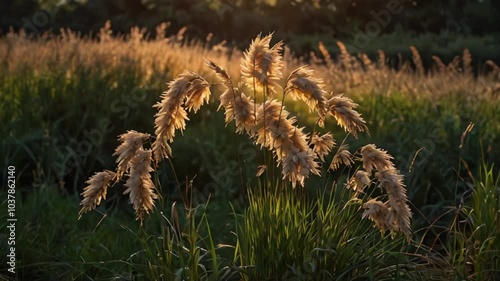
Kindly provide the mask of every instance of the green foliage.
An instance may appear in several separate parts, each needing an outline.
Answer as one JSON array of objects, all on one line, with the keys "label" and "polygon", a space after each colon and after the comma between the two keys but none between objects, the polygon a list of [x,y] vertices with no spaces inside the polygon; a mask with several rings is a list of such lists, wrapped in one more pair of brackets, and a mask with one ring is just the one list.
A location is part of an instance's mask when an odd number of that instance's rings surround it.
[{"label": "green foliage", "polygon": [[237,254],[241,264],[250,265],[247,269],[248,280],[273,280],[277,279],[296,280],[405,280],[418,278],[419,274],[415,269],[416,265],[404,254],[405,245],[403,237],[392,240],[389,236],[382,239],[378,230],[372,226],[370,221],[361,218],[360,199],[350,199],[353,194],[342,187],[335,185],[330,188],[320,188],[314,196],[308,199],[307,192],[302,189],[292,189],[289,183],[279,182],[274,184],[268,183],[269,187],[260,187],[250,191],[248,196],[249,207],[239,222],[237,230],[238,239]]},{"label": "green foliage", "polygon": [[498,280],[500,277],[500,238],[498,234],[500,231],[500,175],[490,166],[485,163],[482,167],[478,179],[474,179],[474,183],[471,186],[470,198],[464,196],[460,205],[456,210],[456,215],[452,223],[448,247],[454,272],[457,279],[478,280]]},{"label": "green foliage", "polygon": [[[404,174],[410,200],[422,213],[424,217],[417,217],[417,225],[426,225],[425,221],[430,222],[439,217],[446,206],[455,205],[461,194],[467,190],[467,186],[461,181],[457,181],[457,177],[468,177],[468,172],[464,167],[456,168],[461,159],[465,160],[475,175],[480,170],[480,161],[477,156],[484,153],[486,160],[494,164],[500,155],[500,151],[493,145],[499,141],[500,130],[496,116],[500,113],[497,102],[477,99],[469,99],[466,93],[451,93],[432,100],[416,96],[411,96],[400,93],[391,93],[390,97],[377,94],[369,95],[359,95],[356,99],[360,105],[360,111],[366,119],[371,130],[369,139],[376,143],[383,143],[388,150],[393,152],[396,165]],[[460,146],[461,136],[470,121],[476,126],[466,139],[461,149]],[[481,144],[488,148],[487,152],[481,149]]]},{"label": "green foliage", "polygon": [[[54,186],[47,186],[42,189],[35,189],[21,196],[19,190],[17,196],[16,216],[18,220],[16,227],[16,276],[0,270],[0,277],[11,278],[15,280],[202,280],[236,280],[239,270],[232,261],[231,247],[217,242],[216,236],[222,236],[230,209],[212,208],[209,216],[215,221],[210,228],[206,210],[206,204],[195,206],[174,204],[163,211],[160,206],[142,227],[135,221],[133,213],[115,212],[102,206],[95,213],[86,215],[77,221],[80,197],[66,195]],[[6,229],[6,218],[3,211],[0,226]],[[0,207],[7,209],[6,200],[2,200]],[[6,255],[2,255],[0,261],[6,265]],[[222,201],[215,201],[213,206],[222,205]],[[6,193],[2,191],[1,198],[7,198]],[[7,241],[3,236],[7,234],[1,233],[2,241]]]}]

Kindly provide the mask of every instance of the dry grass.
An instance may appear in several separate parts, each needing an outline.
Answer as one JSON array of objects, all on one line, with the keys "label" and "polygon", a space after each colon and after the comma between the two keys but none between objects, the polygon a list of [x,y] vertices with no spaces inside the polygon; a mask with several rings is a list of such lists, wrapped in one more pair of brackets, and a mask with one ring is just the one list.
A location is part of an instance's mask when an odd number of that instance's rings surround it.
[{"label": "dry grass", "polygon": [[174,80],[168,84],[169,90],[163,93],[161,102],[153,106],[158,108],[158,112],[155,116],[155,130],[156,138],[152,146],[156,163],[160,162],[164,158],[171,157],[172,152],[168,142],[172,142],[175,136],[175,131],[178,130],[184,131],[186,125],[185,121],[189,120],[187,116],[187,111],[192,111],[197,112],[203,103],[208,101],[210,94],[209,83],[196,73],[189,71],[184,71]]},{"label": "dry grass", "polygon": [[91,209],[95,209],[97,205],[99,205],[102,199],[106,199],[107,189],[109,184],[113,179],[115,177],[115,173],[106,169],[105,171],[99,172],[89,178],[86,182],[88,186],[84,188],[84,192],[82,194],[84,197],[80,205],[82,206],[79,214],[80,216]]},{"label": "dry grass", "polygon": [[[332,134],[328,132],[320,136],[318,132],[305,133],[305,128],[297,126],[297,119],[286,110],[283,101],[288,93],[300,99],[317,112],[318,123],[323,125],[328,114],[334,116],[338,124],[349,133],[357,137],[357,133],[368,131],[365,121],[355,109],[358,105],[350,99],[341,95],[329,96],[325,90],[322,80],[315,77],[313,71],[303,66],[292,71],[285,83],[281,102],[273,98],[281,84],[276,82],[282,78],[281,70],[283,65],[282,48],[281,42],[270,48],[271,35],[263,37],[259,36],[251,43],[241,62],[241,80],[236,87],[227,71],[213,61],[206,60],[208,67],[213,70],[225,89],[220,96],[220,107],[224,108],[226,124],[235,120],[236,132],[248,134],[256,144],[272,152],[277,165],[281,167],[283,179],[288,179],[294,188],[297,184],[303,187],[307,178],[312,174],[320,175],[320,163],[324,163],[336,142]],[[161,102],[153,106],[158,109],[155,120],[155,137],[150,150],[145,150],[144,145],[151,135],[132,131],[119,136],[120,144],[116,150],[117,174],[112,178],[118,182],[125,173],[127,177],[125,193],[129,193],[138,219],[143,220],[145,214],[153,210],[154,201],[157,197],[155,186],[151,179],[153,157],[156,165],[165,158],[173,157],[169,143],[174,141],[175,131],[185,129],[189,111],[197,112],[203,104],[209,100],[210,92],[210,84],[202,77],[194,72],[185,70],[168,84],[168,90],[163,93]],[[391,162],[392,156],[372,145],[367,145],[361,149],[363,165],[366,172],[358,171],[351,183],[357,194],[370,184],[372,171],[377,170],[376,176],[380,185],[388,195],[388,201],[383,204],[373,201],[365,203],[366,215],[384,232],[386,228],[393,234],[399,231],[410,237],[411,233],[410,223],[411,213],[406,203],[407,199],[402,177]],[[98,173],[88,181],[90,185],[83,194],[82,212],[96,207],[105,196],[110,172]],[[342,165],[352,166],[355,162],[347,144],[341,144],[328,168],[337,169]],[[248,97],[244,92],[245,85],[254,93],[254,99]],[[351,63],[344,49],[344,67]],[[257,173],[259,177],[265,170],[266,165],[260,165]],[[258,96],[263,102],[256,102]],[[380,221],[384,216],[384,222]]]},{"label": "dry grass", "polygon": [[411,235],[411,219],[412,215],[409,207],[407,203],[408,202],[405,185],[403,183],[403,177],[392,162],[393,157],[383,150],[378,148],[374,145],[365,145],[361,150],[363,167],[367,171],[360,174],[356,174],[356,178],[360,177],[361,179],[356,179],[355,182],[363,180],[366,183],[366,178],[376,171],[375,176],[377,178],[379,187],[385,190],[388,196],[388,200],[383,203],[379,201],[372,201],[365,203],[364,207],[366,210],[363,216],[369,216],[383,232],[387,229],[393,234],[399,231],[403,233],[410,239]]},{"label": "dry grass", "polygon": [[[82,37],[68,30],[62,30],[60,36],[47,35],[43,38],[29,39],[22,33],[10,33],[0,40],[0,56],[6,73],[33,73],[38,76],[48,71],[70,77],[100,69],[103,73],[126,69],[133,65],[138,69],[137,75],[144,81],[157,81],[163,79],[165,73],[170,77],[175,77],[157,105],[158,111],[155,121],[155,137],[137,132],[120,135],[120,145],[114,154],[118,157],[116,175],[105,181],[103,177],[109,173],[98,174],[91,178],[83,194],[82,213],[96,207],[105,196],[108,184],[126,177],[131,199],[139,217],[153,209],[154,186],[148,179],[149,167],[155,167],[162,159],[173,156],[169,144],[173,141],[177,130],[184,130],[189,111],[196,111],[208,100],[210,93],[208,80],[215,74],[226,89],[219,95],[220,105],[225,110],[226,124],[235,119],[237,132],[247,134],[258,144],[271,151],[285,178],[295,184],[304,185],[305,179],[312,174],[319,174],[319,167],[334,147],[336,141],[330,133],[309,132],[297,125],[297,121],[283,105],[287,94],[304,102],[316,115],[317,124],[323,125],[329,115],[334,117],[339,125],[352,135],[369,131],[365,121],[356,110],[357,105],[353,100],[367,94],[391,95],[394,91],[432,100],[442,94],[452,92],[469,92],[471,99],[498,99],[500,71],[495,63],[487,61],[477,77],[473,77],[472,58],[469,51],[447,63],[434,56],[435,65],[428,71],[424,71],[417,48],[411,48],[414,57],[413,64],[401,60],[397,69],[389,67],[384,53],[380,51],[376,64],[364,54],[351,55],[342,43],[338,42],[340,56],[333,57],[322,43],[319,47],[322,58],[314,55],[307,68],[301,59],[295,58],[281,42],[271,46],[272,35],[258,36],[245,53],[227,47],[223,44],[215,45],[209,42],[188,41],[181,30],[176,36],[165,37],[167,25],[160,25],[156,38],[149,38],[143,29],[133,28],[129,35],[119,38],[111,36],[111,27],[107,24],[100,32],[98,40]],[[389,196],[385,204],[390,223],[386,225],[387,229],[408,234],[411,215],[406,203],[406,194],[400,173],[395,169],[388,154],[381,152],[377,161],[363,156],[364,173],[358,173],[351,186],[361,193],[375,170],[375,177]],[[341,165],[352,166],[355,160],[347,144],[342,143],[337,150],[329,167],[337,170]],[[143,169],[136,169],[138,153],[142,155]],[[376,154],[377,148],[365,149],[365,155]],[[379,203],[365,206],[377,206],[378,213],[385,212]],[[148,162],[145,153],[151,154],[153,163]],[[142,147],[151,140],[151,149]],[[211,58],[208,70],[205,58]],[[286,80],[282,74],[289,73]],[[142,178],[134,181],[130,177]],[[233,83],[232,78],[241,83]]]},{"label": "dry grass", "polygon": [[[288,48],[280,43],[260,49],[250,50],[245,53],[226,46],[225,41],[215,45],[210,41],[189,41],[180,30],[178,35],[166,37],[168,24],[158,26],[157,35],[152,38],[142,29],[132,28],[130,34],[120,37],[112,37],[110,24],[101,29],[97,40],[79,35],[69,30],[61,30],[60,36],[48,35],[32,40],[23,33],[8,33],[6,37],[0,39],[0,56],[4,71],[10,73],[21,73],[33,72],[39,76],[48,71],[62,74],[69,78],[84,72],[93,72],[99,69],[103,75],[130,68],[132,64],[143,82],[164,80],[166,73],[171,79],[187,69],[209,78],[210,74],[205,66],[204,58],[209,58],[218,64],[225,67],[228,74],[234,79],[239,79],[242,72],[250,78],[254,69],[251,63],[246,65],[246,71],[241,71],[239,65],[245,56],[259,58],[260,62],[255,65],[256,85],[266,84],[270,90],[275,89],[279,94],[280,88],[274,86],[280,82],[279,72],[288,72],[308,62],[310,70],[314,70],[315,79],[323,79],[324,86],[336,93],[349,93],[350,97],[375,93],[385,95],[398,92],[424,98],[436,99],[450,92],[469,92],[474,99],[499,99],[500,75],[499,67],[493,61],[488,61],[479,69],[472,69],[470,52],[465,51],[462,57],[458,56],[449,62],[444,62],[437,57],[432,57],[435,63],[428,71],[422,70],[420,56],[416,48],[411,48],[414,55],[414,63],[400,61],[397,69],[388,65],[388,59],[381,49],[375,63],[364,54],[352,55],[342,43],[338,42],[339,57],[331,55],[323,44],[318,47],[322,58],[313,53],[311,61],[306,62],[293,56]],[[283,47],[283,67],[267,71],[270,65],[277,66],[276,62]],[[264,45],[269,44],[269,35],[257,40]],[[473,70],[479,70],[479,74],[475,80]],[[258,52],[267,53],[262,57]]]},{"label": "dry grass", "polygon": [[[225,109],[226,123],[236,120],[236,132],[246,132],[259,145],[271,151],[282,170],[283,178],[288,178],[294,187],[298,184],[305,186],[305,180],[311,174],[320,175],[319,165],[331,151],[335,142],[331,132],[318,137],[315,131],[312,138],[296,125],[297,121],[285,108],[284,104],[274,99],[268,88],[280,86],[272,81],[281,78],[281,56],[277,50],[281,50],[281,44],[276,48],[269,48],[271,34],[263,38],[259,36],[253,41],[241,64],[243,76],[239,87],[234,87],[231,78],[223,68],[211,61],[207,61],[207,65],[213,70],[226,88],[220,99],[220,106]],[[196,73],[185,71],[168,85],[169,90],[164,93],[161,103],[154,106],[158,108],[155,121],[156,138],[152,145],[152,150],[143,150],[143,142],[149,135],[131,131],[119,137],[122,143],[116,150],[118,169],[118,181],[123,173],[128,172],[128,179],[125,184],[138,218],[142,221],[144,214],[152,210],[157,196],[154,192],[155,188],[150,176],[152,157],[154,153],[156,165],[164,158],[172,156],[168,143],[173,141],[176,130],[185,130],[188,111],[197,111],[210,94],[209,83]],[[372,145],[367,145],[361,149],[363,164],[366,172],[357,171],[354,181],[356,191],[360,192],[371,182],[369,177],[374,169],[380,185],[384,188],[389,198],[386,204],[365,203],[365,215],[372,219],[381,230],[389,229],[393,234],[399,231],[410,237],[411,233],[410,223],[411,213],[406,203],[407,199],[402,177],[391,162],[392,156]],[[345,130],[357,137],[357,132],[367,131],[366,125],[360,114],[355,111],[356,105],[351,99],[336,95],[328,100],[321,81],[313,77],[312,72],[303,67],[299,67],[288,77],[283,97],[290,91],[318,112],[320,123],[324,122],[326,113],[330,113]],[[349,166],[355,163],[347,145],[342,144],[329,167],[337,170],[341,164]],[[257,103],[246,96],[241,88],[245,82],[248,86],[253,85],[254,97],[261,94],[263,103]],[[92,196],[102,196],[98,193],[84,193],[84,201],[99,202]],[[261,174],[266,169],[260,169],[257,174]],[[383,213],[384,222],[380,221]],[[94,203],[90,208],[96,208]]]}]

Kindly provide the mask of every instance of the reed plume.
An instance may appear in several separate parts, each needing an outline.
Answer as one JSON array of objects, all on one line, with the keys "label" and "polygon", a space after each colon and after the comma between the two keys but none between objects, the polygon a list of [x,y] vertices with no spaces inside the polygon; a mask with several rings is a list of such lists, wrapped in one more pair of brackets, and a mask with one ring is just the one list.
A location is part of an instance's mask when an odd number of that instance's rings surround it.
[{"label": "reed plume", "polygon": [[411,238],[411,225],[410,221],[412,216],[411,210],[407,204],[408,201],[405,186],[403,182],[403,177],[391,161],[393,157],[383,150],[377,148],[372,144],[364,146],[361,150],[363,165],[369,175],[374,168],[376,170],[375,177],[376,175],[380,187],[383,188],[388,195],[388,199],[386,203],[388,207],[388,211],[385,218],[386,220],[386,225],[392,233],[401,232],[409,239]]},{"label": "reed plume", "polygon": [[155,116],[155,129],[156,139],[152,146],[154,156],[156,164],[164,158],[171,157],[172,153],[169,143],[173,142],[175,135],[175,130],[184,130],[186,125],[185,121],[188,120],[186,108],[190,111],[196,111],[200,108],[204,101],[208,101],[210,95],[209,84],[204,78],[193,72],[187,70],[182,73],[174,80],[168,84],[168,91],[163,93],[161,103],[154,104],[154,107],[158,108],[158,112]]},{"label": "reed plume", "polygon": [[240,89],[234,87],[230,77],[224,69],[213,62],[207,59],[207,65],[214,70],[217,76],[226,89],[220,97],[220,102],[219,109],[224,106],[225,112],[225,122],[227,124],[235,119],[237,132],[241,133],[245,131],[249,132],[255,123],[255,104],[253,100],[240,91]]},{"label": "reed plume", "polygon": [[390,225],[388,225],[387,221],[387,217],[389,213],[389,208],[386,203],[375,199],[372,199],[363,204],[363,207],[365,210],[362,215],[362,219],[367,217],[374,222],[377,228],[381,231],[382,235],[386,232],[385,231],[390,229]]},{"label": "reed plume", "polygon": [[121,143],[115,150],[113,156],[118,156],[116,162],[118,166],[116,174],[116,181],[119,181],[125,173],[129,170],[130,166],[130,162],[137,152],[139,150],[143,148],[144,143],[151,135],[138,132],[134,130],[131,130],[119,136],[118,139]]},{"label": "reed plume", "polygon": [[256,143],[266,147],[273,152],[278,162],[282,164],[282,173],[284,178],[289,178],[295,188],[297,183],[304,187],[304,181],[311,173],[319,175],[318,164],[314,161],[315,157],[315,153],[309,148],[307,135],[303,132],[303,128],[299,128],[295,126],[296,118],[288,118],[289,112],[282,108],[282,103],[272,100],[260,105],[257,111],[257,117],[256,124],[252,130],[251,134],[256,137]]},{"label": "reed plume", "polygon": [[127,188],[123,194],[130,194],[130,201],[133,205],[137,218],[142,222],[144,215],[152,211],[154,205],[154,201],[152,201],[158,197],[153,191],[157,189],[151,179],[151,173],[153,170],[151,166],[152,158],[152,151],[140,149],[131,161],[129,177],[125,184]]},{"label": "reed plume", "polygon": [[249,132],[255,123],[255,105],[252,99],[240,92],[239,88],[234,88],[232,91],[228,89],[220,96],[220,107],[225,107],[225,119],[226,125],[233,120],[235,120],[236,126],[236,132],[242,133],[245,131]]},{"label": "reed plume", "polygon": [[386,56],[385,54],[382,50],[378,50],[378,56],[377,67],[382,70],[385,69],[386,65]]},{"label": "reed plume", "polygon": [[95,209],[100,203],[102,199],[106,199],[107,189],[109,184],[116,176],[115,172],[104,170],[104,171],[96,173],[85,182],[88,184],[81,195],[84,197],[80,204],[82,206],[79,212],[79,216],[81,217],[81,215],[92,209]]},{"label": "reed plume", "polygon": [[425,71],[422,60],[417,48],[413,46],[410,46],[410,49],[413,57],[413,61],[416,67],[416,69],[417,73],[421,76],[423,76],[425,75]]},{"label": "reed plume", "polygon": [[293,98],[303,100],[309,107],[312,112],[315,108],[320,117],[318,123],[322,128],[324,125],[324,120],[326,116],[328,107],[328,101],[326,98],[326,91],[322,88],[324,88],[323,80],[314,76],[314,71],[306,66],[303,66],[293,70],[287,79],[286,86],[284,90],[284,95],[290,93]]},{"label": "reed plume", "polygon": [[432,56],[432,58],[437,69],[439,73],[443,74],[446,73],[447,68],[446,67],[446,66],[438,56]]},{"label": "reed plume", "polygon": [[342,63],[342,64],[346,71],[350,72],[354,69],[352,69],[353,61],[351,57],[351,55],[347,49],[347,47],[341,41],[337,41],[336,43],[340,51],[340,59]]},{"label": "reed plume", "polygon": [[355,109],[359,105],[352,101],[352,99],[339,95],[335,96],[328,100],[328,109],[330,114],[334,116],[340,126],[357,138],[359,132],[368,132],[368,128],[365,121],[361,116]]},{"label": "reed plume", "polygon": [[279,84],[275,81],[279,81],[282,77],[281,69],[283,68],[283,62],[281,54],[283,44],[281,41],[277,43],[272,47],[270,47],[270,42],[272,38],[272,34],[263,37],[259,35],[253,40],[249,48],[244,54],[244,56],[241,61],[241,72],[243,81],[251,88],[266,88],[270,90],[269,94],[276,92],[275,87],[279,87]]},{"label": "reed plume", "polygon": [[339,168],[341,164],[343,164],[347,166],[351,166],[354,162],[352,155],[349,151],[349,146],[346,144],[342,144],[339,148],[334,156],[329,168],[330,169],[335,171]]},{"label": "reed plume", "polygon": [[330,68],[334,63],[329,52],[328,51],[326,47],[322,41],[321,40],[318,44],[318,49],[319,47],[320,52],[323,56],[327,66],[328,67]]},{"label": "reed plume", "polygon": [[406,189],[403,183],[403,177],[396,169],[393,168],[377,172],[376,175],[382,188],[384,188],[388,196],[389,212],[386,219],[391,228],[391,231],[395,232],[400,231],[408,237],[411,237],[411,225],[410,220],[412,216],[411,211],[407,203],[407,198]]},{"label": "reed plume", "polygon": [[313,150],[321,161],[321,163],[325,161],[324,157],[326,157],[331,151],[335,144],[335,141],[331,133],[327,133],[321,136],[317,135],[319,134],[314,133],[311,139],[311,145],[313,145]]},{"label": "reed plume", "polygon": [[372,173],[373,169],[375,169],[379,171],[383,171],[389,169],[394,168],[392,161],[393,157],[386,152],[385,150],[379,149],[373,144],[365,145],[361,150],[363,165],[363,167],[369,175]]},{"label": "reed plume", "polygon": [[463,70],[466,75],[471,75],[472,73],[472,56],[469,50],[470,49],[464,49],[462,57],[463,69]]},{"label": "reed plume", "polygon": [[363,192],[366,186],[370,185],[371,180],[368,173],[362,170],[360,170],[356,172],[354,176],[352,176],[347,186],[348,188],[352,188],[355,192]]}]

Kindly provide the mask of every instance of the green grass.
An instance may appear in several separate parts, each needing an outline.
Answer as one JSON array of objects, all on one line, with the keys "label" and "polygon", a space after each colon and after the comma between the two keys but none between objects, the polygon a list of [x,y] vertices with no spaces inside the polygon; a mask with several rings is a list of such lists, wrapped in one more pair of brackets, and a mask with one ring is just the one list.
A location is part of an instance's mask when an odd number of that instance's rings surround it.
[{"label": "green grass", "polygon": [[[401,238],[384,240],[368,220],[361,220],[359,207],[343,189],[346,173],[322,171],[323,178],[313,177],[308,181],[306,190],[295,190],[274,180],[266,181],[264,190],[255,180],[255,166],[270,160],[254,152],[254,147],[246,136],[234,134],[233,124],[225,127],[223,112],[216,112],[216,96],[212,96],[212,104],[191,116],[186,131],[172,144],[174,159],[158,169],[157,181],[161,183],[164,199],[142,229],[134,219],[133,211],[119,185],[110,189],[107,203],[77,222],[79,195],[86,179],[96,171],[114,167],[113,151],[118,144],[116,136],[130,129],[153,133],[153,107],[171,77],[171,72],[144,81],[139,70],[132,65],[128,68],[110,71],[86,69],[71,77],[56,71],[36,74],[27,69],[19,74],[0,69],[0,157],[3,168],[13,164],[17,170],[18,219],[18,280],[145,280],[164,279],[209,280],[272,279],[278,276],[287,276],[295,280],[320,280],[329,278],[367,280],[422,278],[451,274],[455,278],[492,279],[500,268],[498,261],[498,195],[498,170],[481,165],[481,159],[498,167],[500,134],[500,105],[498,100],[476,99],[472,93],[461,92],[441,94],[437,97],[415,96],[402,93],[348,93],[357,103],[370,128],[370,136],[361,135],[359,140],[348,137],[353,151],[370,141],[389,151],[405,178],[414,218],[415,241],[424,241],[424,245],[406,244]],[[458,206],[463,195],[471,192],[470,175],[477,178],[471,199],[466,200],[457,215],[447,211],[450,206]],[[443,229],[451,237],[442,243],[446,249],[428,249]],[[287,104],[287,109],[299,113],[301,125],[311,125],[303,106],[295,106]],[[344,133],[329,120],[326,130],[331,130],[337,140],[343,139]],[[438,252],[447,262],[446,266],[433,262],[425,254]],[[460,146],[462,133],[470,121],[477,125]],[[1,227],[5,229],[5,217],[0,217]],[[2,270],[1,277],[14,278]],[[3,187],[1,198],[6,198]],[[0,174],[5,178],[5,168]],[[0,261],[6,263],[4,254]]]},{"label": "green grass", "polygon": [[494,172],[493,167],[485,163],[481,168],[478,178],[473,180],[472,189],[468,196],[464,196],[457,208],[453,210],[455,214],[451,227],[448,249],[457,279],[478,280],[498,280],[500,277],[500,238],[498,234],[500,230],[500,175]]},{"label": "green grass", "polygon": [[395,239],[381,239],[379,230],[374,228],[369,221],[361,219],[361,199],[350,199],[353,194],[339,185],[318,189],[316,195],[308,199],[303,189],[292,189],[290,185],[283,182],[267,188],[261,187],[249,192],[249,206],[238,226],[238,255],[242,264],[250,264],[248,280],[405,280],[418,278],[420,273],[414,269],[418,266],[409,260],[410,255],[405,255],[407,245],[402,237]]}]

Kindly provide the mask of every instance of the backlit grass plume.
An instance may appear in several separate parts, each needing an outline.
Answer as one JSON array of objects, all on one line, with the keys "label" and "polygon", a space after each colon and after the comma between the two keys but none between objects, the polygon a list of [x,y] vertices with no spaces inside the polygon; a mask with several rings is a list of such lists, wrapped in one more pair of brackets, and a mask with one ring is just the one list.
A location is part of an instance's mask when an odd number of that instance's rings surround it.
[{"label": "backlit grass plume", "polygon": [[79,213],[80,216],[91,209],[95,209],[97,205],[99,205],[102,199],[106,199],[107,190],[108,186],[115,176],[115,172],[106,170],[97,173],[90,178],[85,182],[89,185],[84,188],[84,192],[81,194],[85,197],[80,204],[82,207]]},{"label": "backlit grass plume", "polygon": [[200,108],[204,101],[208,101],[210,95],[209,84],[204,78],[193,72],[187,70],[182,73],[173,81],[168,84],[169,89],[162,96],[162,101],[154,106],[158,108],[158,112],[155,116],[155,129],[156,139],[153,144],[153,152],[156,164],[162,159],[171,156],[172,152],[168,143],[172,143],[176,130],[184,130],[186,125],[185,121],[189,120],[186,109],[196,111]]},{"label": "backlit grass plume", "polygon": [[[377,178],[379,187],[383,189],[388,196],[387,200],[383,205],[388,209],[384,211],[382,206],[374,206],[381,204],[371,202],[367,202],[364,206],[366,210],[364,214],[377,223],[382,232],[387,228],[393,235],[397,232],[401,232],[409,238],[411,237],[411,220],[412,214],[407,202],[408,201],[405,186],[403,182],[403,177],[395,167],[392,161],[393,157],[383,150],[378,148],[375,145],[371,144],[363,147],[361,150],[363,166],[368,176],[372,174],[372,171],[376,171],[375,176]],[[384,215],[384,223],[380,222],[381,218],[381,211]],[[384,225],[384,227],[379,226]]]},{"label": "backlit grass plume", "polygon": [[256,119],[255,111],[256,105],[252,99],[241,92],[240,88],[234,87],[231,79],[227,72],[223,68],[208,59],[206,62],[209,68],[215,71],[217,76],[226,89],[220,97],[220,101],[219,110],[222,106],[225,110],[225,120],[226,124],[230,123],[234,119],[236,123],[236,131],[241,133],[244,131],[250,133],[251,128],[255,125],[255,117]]},{"label": "backlit grass plume", "polygon": [[241,61],[241,72],[243,80],[250,88],[266,88],[270,90],[269,94],[276,92],[275,87],[279,87],[279,83],[275,82],[282,78],[281,70],[283,67],[283,61],[280,53],[282,50],[282,42],[278,42],[272,47],[270,47],[270,42],[272,38],[272,34],[263,37],[259,35],[253,40]]},{"label": "backlit grass plume", "polygon": [[124,193],[125,194],[129,193],[130,197],[130,202],[132,203],[138,219],[142,221],[145,214],[153,210],[154,203],[153,200],[157,198],[157,194],[154,193],[155,189],[155,186],[151,179],[151,175],[150,172],[154,171],[151,167],[152,161],[152,151],[140,149],[132,159],[131,161],[129,177],[125,184],[127,188]]},{"label": "backlit grass plume", "polygon": [[294,186],[298,183],[304,187],[304,181],[311,173],[319,176],[318,163],[314,160],[317,156],[312,149],[309,148],[307,135],[303,133],[303,129],[295,126],[295,118],[289,118],[289,113],[284,109],[282,103],[272,100],[268,102],[260,105],[257,111],[257,123],[253,129],[253,133],[256,138],[256,143],[266,147],[270,150],[273,151],[278,162],[281,163],[283,176],[289,178]]},{"label": "backlit grass plume", "polygon": [[328,110],[330,114],[334,116],[340,126],[353,135],[357,138],[357,132],[368,132],[368,129],[364,120],[361,116],[355,109],[358,105],[352,101],[352,99],[339,95],[335,96],[328,100]]},{"label": "backlit grass plume", "polygon": [[226,88],[225,92],[220,96],[220,106],[225,108],[226,123],[235,120],[238,132],[246,131],[249,135],[255,139],[255,143],[267,148],[272,151],[279,165],[282,165],[283,178],[289,178],[294,186],[298,183],[303,186],[305,180],[311,173],[319,175],[318,164],[313,160],[318,157],[308,146],[308,137],[304,134],[303,129],[295,126],[296,119],[288,117],[289,113],[280,102],[273,100],[259,104],[256,111],[253,110],[257,106],[252,99],[241,93],[239,88],[230,88],[233,84],[226,72],[222,68],[211,61],[207,61],[208,66],[215,71],[218,77]]},{"label": "backlit grass plume", "polygon": [[[224,108],[225,124],[235,121],[236,133],[246,133],[255,144],[271,152],[276,165],[281,168],[281,177],[293,186],[305,186],[305,180],[312,175],[320,175],[320,164],[326,162],[336,142],[331,132],[306,132],[307,128],[299,126],[296,118],[285,108],[284,101],[287,94],[304,102],[319,115],[318,123],[322,128],[328,115],[333,116],[341,127],[356,138],[360,132],[369,132],[366,123],[356,109],[358,105],[351,99],[342,95],[327,95],[322,79],[316,77],[311,69],[305,66],[296,69],[290,73],[283,88],[278,83],[282,76],[283,61],[281,41],[270,48],[271,34],[265,37],[259,36],[253,40],[241,62],[241,81],[234,83],[226,70],[211,60],[205,59],[207,66],[214,71],[224,88],[219,97],[219,109]],[[106,171],[96,174],[87,181],[89,185],[84,189],[81,213],[95,208],[106,195],[107,186],[126,177],[124,193],[129,195],[138,219],[142,221],[145,215],[154,209],[154,201],[159,195],[150,175],[163,159],[173,157],[169,143],[174,142],[176,130],[185,131],[189,111],[197,112],[204,103],[210,101],[210,84],[197,73],[186,70],[168,84],[168,89],[162,94],[160,102],[153,106],[158,109],[154,120],[155,134],[151,135],[131,130],[119,136],[120,143],[115,152],[117,167],[116,172]],[[346,186],[355,190],[354,197],[360,194],[374,182],[387,193],[387,200],[370,199],[361,206],[365,209],[363,216],[373,221],[383,234],[387,229],[393,234],[400,232],[411,237],[411,212],[407,204],[407,197],[402,175],[396,169],[389,154],[370,143],[361,149],[363,171],[358,169]],[[349,150],[349,144],[343,142],[336,151],[327,169],[338,170],[341,166],[352,167],[357,160]],[[261,176],[269,167],[269,163],[257,166],[257,176]],[[244,93],[249,89],[254,94],[252,98]],[[280,94],[275,90],[279,87],[284,89]],[[283,95],[280,100],[274,97],[279,94]],[[273,176],[272,171],[265,176]]]},{"label": "backlit grass plume", "polygon": [[315,133],[312,137],[310,142],[313,147],[313,151],[315,152],[322,162],[325,162],[325,157],[330,153],[332,149],[335,145],[335,141],[332,134],[331,133],[327,133],[321,136]]},{"label": "backlit grass plume", "polygon": [[121,143],[116,149],[113,156],[118,156],[116,162],[118,166],[116,174],[116,179],[119,180],[122,178],[123,174],[129,170],[131,161],[139,150],[143,148],[144,143],[150,136],[150,135],[137,132],[138,131],[131,130],[126,133],[119,136],[118,139]]},{"label": "backlit grass plume", "polygon": [[145,141],[149,139],[150,135],[131,130],[124,134],[120,135],[118,139],[121,143],[116,149],[113,155],[117,156],[117,173],[107,170],[97,173],[87,181],[88,185],[82,194],[84,198],[81,203],[80,215],[92,209],[95,209],[106,196],[107,188],[110,183],[115,183],[121,180],[123,176],[128,177],[125,184],[127,188],[123,194],[130,193],[130,202],[132,203],[138,219],[142,222],[145,213],[149,213],[154,207],[154,200],[158,197],[154,192],[156,188],[151,179],[152,166],[152,151],[143,149]]},{"label": "backlit grass plume", "polygon": [[302,66],[293,71],[289,76],[286,83],[285,94],[286,96],[289,92],[294,99],[301,99],[309,106],[310,110],[317,110],[320,117],[319,126],[323,127],[328,107],[328,101],[326,97],[327,93],[324,89],[324,85],[323,80],[314,76],[314,71],[306,66]]}]

